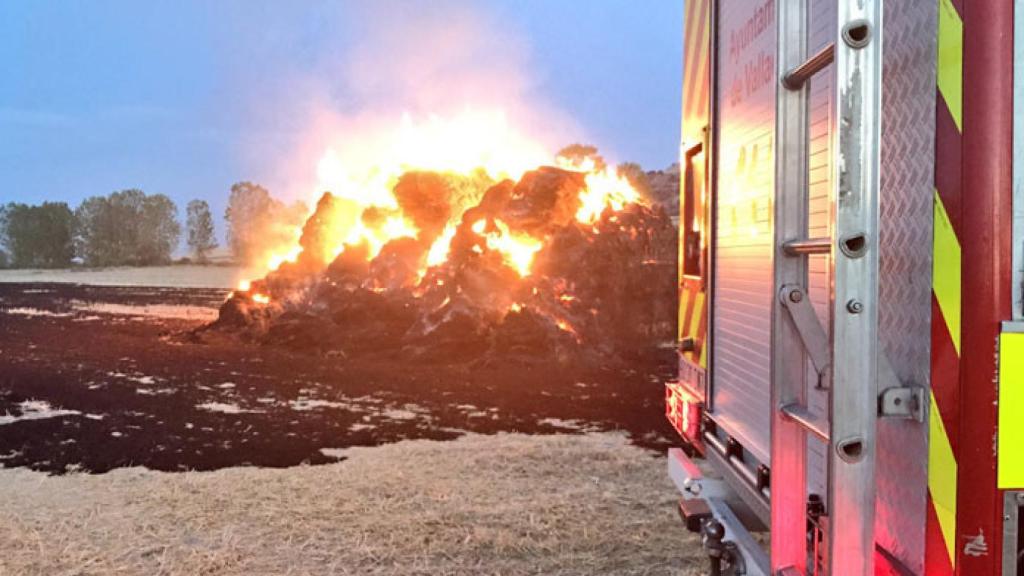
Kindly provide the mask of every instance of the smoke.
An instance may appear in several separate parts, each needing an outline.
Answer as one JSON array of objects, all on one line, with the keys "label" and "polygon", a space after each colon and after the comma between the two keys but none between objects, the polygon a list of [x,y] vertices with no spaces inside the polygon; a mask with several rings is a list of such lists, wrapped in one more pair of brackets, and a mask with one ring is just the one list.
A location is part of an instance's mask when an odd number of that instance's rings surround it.
[{"label": "smoke", "polygon": [[[265,81],[274,85],[248,99],[247,115],[271,120],[277,129],[252,140],[246,154],[251,162],[266,171],[265,180],[275,196],[287,201],[302,200],[312,206],[321,192],[316,166],[327,150],[332,150],[346,169],[366,171],[396,151],[395,134],[410,126],[429,127],[439,118],[491,126],[485,145],[520,150],[525,164],[550,155],[580,132],[568,114],[552,106],[544,97],[533,71],[531,49],[514,27],[480,6],[452,0],[431,2],[388,0],[346,5],[321,6],[314,21],[291,21],[292,33],[276,32],[271,45],[279,46],[291,42],[308,43],[306,58],[286,63],[271,49],[260,55],[271,69],[283,68],[287,71]],[[455,125],[455,132],[440,134],[421,129],[425,138],[454,140],[447,145],[475,145],[471,140],[481,137],[466,126]]]},{"label": "smoke", "polygon": [[529,50],[521,39],[487,15],[463,3],[419,3],[391,1],[364,6],[355,17],[366,24],[367,33],[351,53],[346,64],[346,91],[365,107],[399,107],[414,113],[446,112],[460,105],[480,103],[519,105],[528,95],[531,85],[528,69]]}]

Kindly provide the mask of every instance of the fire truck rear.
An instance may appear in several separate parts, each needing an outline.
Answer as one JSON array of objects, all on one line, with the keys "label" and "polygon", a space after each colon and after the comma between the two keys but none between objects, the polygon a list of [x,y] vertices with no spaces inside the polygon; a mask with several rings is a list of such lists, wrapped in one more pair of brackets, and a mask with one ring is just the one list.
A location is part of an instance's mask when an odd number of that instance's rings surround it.
[{"label": "fire truck rear", "polygon": [[686,442],[669,453],[668,472],[682,495],[678,509],[688,528],[702,533],[714,573],[790,575],[943,574],[1022,576],[1024,572],[1024,255],[1024,107],[1013,109],[1024,97],[1024,5],[1015,13],[1013,1],[686,0],[681,167],[679,377],[666,385],[666,414]]}]

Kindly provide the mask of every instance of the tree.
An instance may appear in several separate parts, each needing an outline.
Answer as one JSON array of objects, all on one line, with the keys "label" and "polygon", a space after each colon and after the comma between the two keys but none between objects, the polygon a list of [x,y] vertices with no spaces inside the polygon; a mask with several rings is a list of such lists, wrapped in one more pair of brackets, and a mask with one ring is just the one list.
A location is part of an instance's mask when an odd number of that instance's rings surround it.
[{"label": "tree", "polygon": [[209,252],[218,246],[215,239],[213,219],[207,202],[202,200],[191,200],[187,206],[187,241],[190,251],[198,261],[205,262]]},{"label": "tree", "polygon": [[118,224],[109,197],[93,196],[83,201],[75,211],[76,227],[75,243],[77,255],[82,258],[87,265],[94,266],[112,265],[127,259],[127,245],[129,240],[122,237],[128,234]]},{"label": "tree", "polygon": [[648,175],[639,164],[632,162],[627,162],[619,164],[615,169],[618,175],[626,179],[634,189],[638,192],[641,197],[649,202],[653,200],[652,195],[652,187]]},{"label": "tree", "polygon": [[295,229],[301,225],[308,212],[307,207],[300,202],[287,206],[272,197],[268,191],[260,185],[249,182],[240,182],[233,185],[225,213],[227,224],[227,238],[228,244],[235,258],[242,262],[250,262],[263,255],[270,249],[294,240]]},{"label": "tree", "polygon": [[561,158],[569,162],[573,166],[582,168],[588,159],[592,161],[595,169],[600,170],[604,169],[607,165],[604,159],[598,152],[598,148],[594,145],[578,143],[574,143],[564,147],[557,153],[556,157]]},{"label": "tree", "polygon": [[665,169],[647,172],[647,177],[650,187],[650,198],[654,202],[662,205],[669,214],[679,215],[680,201],[680,166],[677,162]]},{"label": "tree", "polygon": [[235,257],[244,262],[251,261],[264,243],[261,236],[268,229],[273,218],[273,213],[280,209],[280,203],[271,197],[268,191],[260,185],[245,181],[234,184],[231,188],[228,205],[225,211],[225,219],[227,223],[227,237],[230,248]]},{"label": "tree", "polygon": [[169,262],[173,251],[177,247],[181,232],[177,217],[177,208],[171,199],[161,194],[148,196],[140,190],[131,189],[113,193],[105,197],[89,197],[79,206],[75,213],[77,224],[76,243],[79,255],[91,266],[134,265],[151,265]]},{"label": "tree", "polygon": [[138,233],[139,245],[135,260],[137,265],[145,265],[164,264],[170,262],[173,253],[178,246],[181,234],[181,227],[177,219],[177,207],[171,199],[164,194],[155,194],[144,198],[142,203],[141,228]]},{"label": "tree", "polygon": [[46,203],[36,206],[12,203],[4,207],[2,216],[3,244],[7,253],[4,258],[13,267],[31,267],[52,268],[69,266],[74,255],[73,244],[74,216],[66,203]]}]

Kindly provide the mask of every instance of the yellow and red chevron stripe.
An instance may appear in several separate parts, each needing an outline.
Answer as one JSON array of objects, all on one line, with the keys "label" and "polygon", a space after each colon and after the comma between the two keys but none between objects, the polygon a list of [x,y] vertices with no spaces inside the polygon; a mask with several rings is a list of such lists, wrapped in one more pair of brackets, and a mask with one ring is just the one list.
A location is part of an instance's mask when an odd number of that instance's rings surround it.
[{"label": "yellow and red chevron stripe", "polygon": [[706,123],[710,92],[709,80],[710,68],[710,0],[690,0],[685,3],[684,48],[683,123],[683,141],[699,141],[700,131]]},{"label": "yellow and red chevron stripe", "polygon": [[704,344],[707,325],[707,316],[705,312],[706,296],[703,286],[703,280],[699,278],[691,278],[687,277],[682,280],[680,288],[679,317],[679,340],[689,339],[693,342],[694,350],[683,353],[685,358],[694,364],[706,369],[706,348]]},{"label": "yellow and red chevron stripe", "polygon": [[957,476],[958,472],[956,439],[959,431],[958,412],[960,369],[961,273],[961,251],[959,239],[961,212],[962,99],[963,95],[963,27],[960,0],[939,0],[938,15],[935,190],[934,199],[933,244],[931,391],[929,418],[929,459],[928,482],[929,506],[927,522],[926,573],[930,575],[954,574],[956,561]]},{"label": "yellow and red chevron stripe", "polygon": [[[709,118],[710,76],[710,32],[711,0],[690,0],[685,3],[684,44],[684,61],[682,150],[703,141]],[[683,275],[680,265],[678,333],[679,340],[689,339],[693,344],[693,350],[681,353],[687,362],[702,369],[706,366],[705,334],[707,326],[705,283],[703,278]],[[684,209],[686,198],[684,181],[680,184],[680,210]],[[702,220],[703,207],[699,200],[693,199],[698,204],[692,208],[697,211],[695,217]],[[688,162],[687,158],[681,158],[681,167]],[[680,255],[684,251],[681,244]]]}]

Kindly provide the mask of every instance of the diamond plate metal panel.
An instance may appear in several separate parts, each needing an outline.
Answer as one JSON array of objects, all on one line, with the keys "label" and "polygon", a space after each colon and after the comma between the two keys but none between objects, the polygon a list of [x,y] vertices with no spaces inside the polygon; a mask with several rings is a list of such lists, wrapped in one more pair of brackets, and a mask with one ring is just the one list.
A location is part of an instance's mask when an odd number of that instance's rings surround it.
[{"label": "diamond plate metal panel", "polygon": [[[881,344],[899,378],[906,384],[927,386],[930,379],[930,347],[932,203],[934,185],[935,85],[937,2],[886,2],[883,27],[883,120],[881,142],[879,337]],[[927,425],[907,420],[879,419],[878,432],[876,540],[915,573],[924,574],[925,527],[927,510]]]}]

